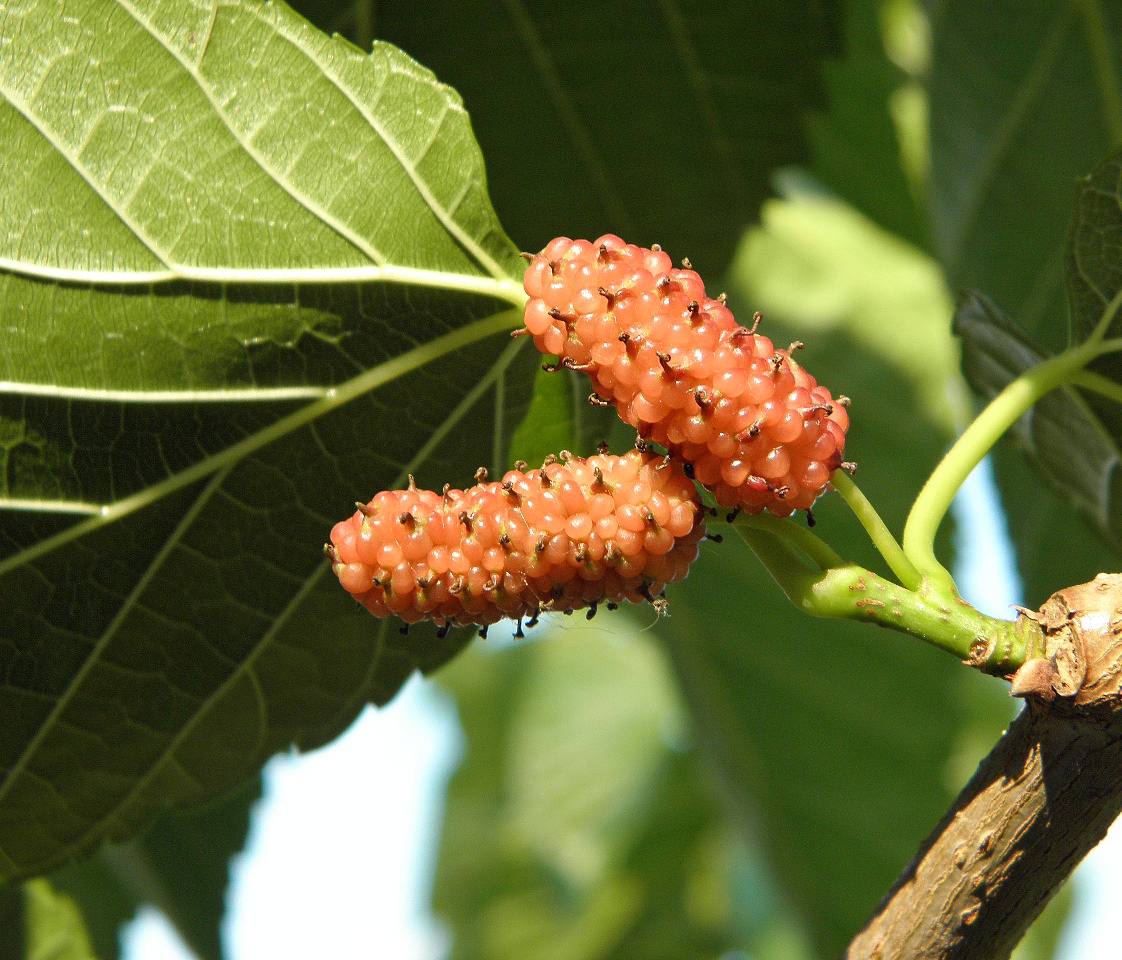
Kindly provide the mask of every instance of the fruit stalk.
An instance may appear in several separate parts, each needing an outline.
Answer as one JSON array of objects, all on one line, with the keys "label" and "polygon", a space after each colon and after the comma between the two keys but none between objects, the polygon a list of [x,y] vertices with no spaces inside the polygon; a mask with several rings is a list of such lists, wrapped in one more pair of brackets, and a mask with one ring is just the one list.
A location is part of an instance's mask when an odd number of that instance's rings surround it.
[{"label": "fruit stalk", "polygon": [[969,665],[994,675],[1009,676],[1041,648],[1040,628],[1031,618],[1021,617],[1015,622],[988,617],[957,597],[921,593],[892,582],[856,564],[848,563],[814,570],[779,528],[763,530],[747,518],[740,518],[734,526],[794,605],[811,616],[869,622],[913,636],[951,653]]}]

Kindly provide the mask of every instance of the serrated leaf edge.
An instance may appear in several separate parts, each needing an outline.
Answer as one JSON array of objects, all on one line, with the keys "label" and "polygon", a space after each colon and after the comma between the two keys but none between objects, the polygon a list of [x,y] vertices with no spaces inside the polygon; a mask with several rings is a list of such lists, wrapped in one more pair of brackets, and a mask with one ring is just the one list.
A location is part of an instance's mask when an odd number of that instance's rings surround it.
[{"label": "serrated leaf edge", "polygon": [[[313,52],[300,46],[288,25],[277,16],[289,9],[271,4],[241,7],[297,48],[352,105],[391,152],[437,220],[489,276],[474,277],[388,264],[385,257],[367,240],[353,232],[288,183],[239,132],[194,64],[185,59],[127,0],[115,2],[180,64],[199,88],[222,123],[256,165],[297,202],[376,263],[369,267],[322,269],[215,269],[173,264],[88,175],[80,163],[37,120],[27,104],[7,90],[2,91],[6,100],[46,139],[141,242],[169,268],[165,271],[109,272],[37,267],[9,258],[0,258],[0,269],[53,281],[106,284],[151,284],[179,279],[221,283],[305,284],[385,281],[490,294],[516,303],[521,288],[435,198],[401,148],[367,107],[360,103],[338,75],[329,69]],[[435,141],[452,104],[453,91],[433,78],[428,82],[445,91],[445,108],[425,150]],[[216,4],[206,36],[200,46],[200,60],[209,42],[218,8]]]}]

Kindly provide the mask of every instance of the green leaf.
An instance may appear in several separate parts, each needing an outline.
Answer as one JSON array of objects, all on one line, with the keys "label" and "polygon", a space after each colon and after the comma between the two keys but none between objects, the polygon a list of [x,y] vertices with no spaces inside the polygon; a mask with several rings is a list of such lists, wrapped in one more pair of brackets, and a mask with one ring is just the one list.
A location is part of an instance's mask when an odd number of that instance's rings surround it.
[{"label": "green leaf", "polygon": [[886,230],[924,249],[931,246],[923,194],[925,170],[909,169],[926,157],[926,146],[910,129],[922,123],[918,84],[887,56],[884,22],[890,5],[875,0],[847,0],[845,6],[845,55],[841,62],[824,64],[828,109],[812,113],[807,123],[814,156],[813,172],[829,189]]},{"label": "green leaf", "polygon": [[1119,111],[1117,5],[1086,2],[1065,4],[981,5],[962,0],[932,5],[933,64],[930,78],[932,217],[937,249],[953,287],[980,289],[1019,323],[1031,337],[1052,353],[1066,346],[1064,266],[1075,181],[1092,170],[1122,136],[1122,115]]},{"label": "green leaf", "polygon": [[[374,32],[417,57],[463,94],[490,168],[493,200],[504,224],[523,249],[538,250],[556,235],[593,238],[609,231],[646,246],[659,241],[676,259],[686,256],[707,276],[724,271],[744,226],[755,221],[760,203],[769,194],[772,170],[809,157],[801,114],[824,101],[818,65],[841,52],[841,0],[730,4],[715,0],[660,2],[642,13],[612,4],[585,3],[576,8],[538,0],[523,3],[438,1],[424,4],[379,4]],[[317,0],[299,0],[296,7],[340,21],[341,9]]]},{"label": "green leaf", "polygon": [[684,715],[666,661],[624,615],[598,615],[596,628],[568,620],[541,629],[547,636],[498,653],[477,647],[441,674],[441,681],[455,694],[467,737],[465,760],[450,784],[434,892],[435,910],[455,931],[450,956],[459,960],[586,960],[593,957],[644,960],[714,957],[733,945],[738,917],[729,889],[743,855],[685,743]]},{"label": "green leaf", "polygon": [[[1122,321],[1113,302],[1122,289],[1122,240],[1119,235],[1122,225],[1122,196],[1120,182],[1122,175],[1122,153],[1116,153],[1079,184],[1068,252],[1067,283],[1072,319],[1072,341],[1078,343],[1085,342],[1100,326],[1105,317],[1108,321],[1099,334],[1108,338],[1122,333]],[[1116,371],[1118,365],[1116,360],[1112,365]]]},{"label": "green leaf", "polygon": [[109,960],[117,954],[116,942],[111,955],[91,948],[91,938],[80,909],[69,895],[44,878],[20,884],[0,886],[0,960]]},{"label": "green leaf", "polygon": [[24,951],[18,955],[19,960],[95,960],[81,912],[71,899],[55,890],[46,879],[37,879],[23,885],[25,942]]},{"label": "green leaf", "polygon": [[3,8],[0,26],[0,268],[0,641],[0,877],[36,874],[132,834],[163,807],[198,803],[248,779],[277,749],[321,744],[341,731],[367,701],[386,702],[414,669],[433,670],[468,642],[467,630],[440,639],[424,628],[402,637],[392,625],[365,617],[339,589],[320,550],[334,522],[352,512],[354,500],[403,483],[410,472],[427,485],[466,484],[478,465],[500,466],[531,387],[534,357],[505,334],[518,320],[521,263],[489,205],[482,161],[458,96],[398,50],[380,43],[369,57],[340,39],[323,36],[280,4],[77,0],[63,17],[46,1]]},{"label": "green leaf", "polygon": [[[518,260],[489,207],[481,161],[458,97],[400,52],[382,43],[369,58],[342,40],[323,37],[281,5],[128,3],[85,0],[61,29],[54,6],[38,2],[8,13],[2,31],[13,39],[0,66],[0,145],[6,203],[0,209],[0,264],[10,270],[0,302],[22,327],[6,335],[2,380],[49,390],[210,390],[323,386],[299,367],[277,370],[279,349],[305,336],[339,340],[345,334],[339,313],[378,313],[377,304],[363,305],[364,282],[393,281],[517,297]],[[344,346],[332,356],[336,381],[360,359]],[[257,352],[265,353],[265,368],[257,371]],[[317,286],[306,303],[304,284]]]},{"label": "green leaf", "polygon": [[[727,535],[723,544],[707,547],[687,581],[669,590],[671,616],[655,628],[669,646],[702,740],[716,759],[739,807],[756,812],[771,861],[795,912],[807,920],[819,956],[838,956],[936,822],[976,751],[963,756],[964,743],[991,743],[1008,717],[1006,700],[996,683],[976,685],[957,662],[910,639],[852,624],[809,619],[791,607],[743,545]],[[858,482],[892,529],[899,532],[913,497],[951,436],[954,419],[945,398],[956,367],[947,321],[951,306],[937,264],[837,201],[798,196],[766,206],[761,229],[750,232],[736,264],[734,310],[763,309],[762,331],[782,344],[797,337],[808,345],[799,361],[821,382],[853,399],[846,457],[858,463]],[[837,496],[828,495],[816,506],[817,532],[842,554],[880,569],[864,535]]]},{"label": "green leaf", "polygon": [[589,403],[590,385],[587,377],[574,371],[547,372],[543,370],[537,374],[533,396],[525,417],[511,437],[510,452],[511,462],[520,459],[531,465],[538,465],[549,455],[556,455],[564,448],[580,456],[588,456],[596,452],[597,445],[611,436],[619,421],[614,408],[594,406]]},{"label": "green leaf", "polygon": [[[932,159],[932,219],[937,248],[952,286],[982,290],[1044,353],[1058,353],[1069,344],[1069,325],[1076,336],[1086,335],[1088,299],[1069,283],[1069,289],[1081,302],[1072,306],[1082,317],[1070,323],[1064,288],[1069,228],[1076,181],[1097,167],[1112,145],[1122,142],[1122,97],[1119,85],[1120,41],[1117,4],[980,5],[955,0],[932,7],[933,66],[929,81]],[[995,467],[1025,587],[1025,602],[1034,607],[1061,586],[1090,580],[1097,572],[1117,567],[1117,554],[1105,548],[1070,503],[1043,486],[1018,454],[1000,446],[995,453]],[[1118,437],[1118,427],[1109,408],[1094,401],[1093,412]],[[1089,255],[1094,239],[1086,236],[1077,242]],[[1071,460],[1083,457],[1072,447]]]},{"label": "green leaf", "polygon": [[[1036,469],[1065,497],[1087,514],[1118,549],[1122,546],[1122,492],[1116,488],[1115,473],[1122,457],[1116,433],[1098,418],[1082,392],[1070,386],[1048,394],[1019,420],[1013,433]],[[966,293],[956,312],[954,331],[963,339],[963,369],[973,389],[986,400],[991,399],[1011,381],[1047,357],[1010,319],[979,293]]]}]

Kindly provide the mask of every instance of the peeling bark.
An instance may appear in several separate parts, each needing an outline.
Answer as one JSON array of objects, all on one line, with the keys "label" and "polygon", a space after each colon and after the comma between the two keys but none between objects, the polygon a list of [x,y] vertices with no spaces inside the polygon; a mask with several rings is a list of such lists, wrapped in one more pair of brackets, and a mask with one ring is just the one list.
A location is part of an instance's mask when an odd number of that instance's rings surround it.
[{"label": "peeling bark", "polygon": [[846,953],[846,960],[898,960],[904,958],[976,960],[1007,957],[1051,898],[1090,849],[1100,841],[1122,809],[1122,575],[1101,575],[1090,583],[1057,592],[1033,617],[1044,630],[1045,656],[1025,664],[1014,680],[1014,691],[1026,697],[1026,705],[920,849]]}]

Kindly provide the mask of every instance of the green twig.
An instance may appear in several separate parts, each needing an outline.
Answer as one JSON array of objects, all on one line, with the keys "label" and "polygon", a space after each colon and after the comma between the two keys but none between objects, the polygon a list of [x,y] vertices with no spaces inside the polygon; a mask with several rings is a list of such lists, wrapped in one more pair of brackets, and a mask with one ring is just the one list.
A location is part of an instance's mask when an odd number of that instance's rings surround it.
[{"label": "green twig", "polygon": [[1072,377],[1071,384],[1095,393],[1117,403],[1122,403],[1122,385],[1102,375],[1092,371],[1084,370]]},{"label": "green twig", "polygon": [[849,475],[840,469],[835,471],[832,477],[833,486],[855,515],[868,534],[874,545],[903,586],[913,590],[918,589],[922,581],[920,573],[908,558],[878,513]]},{"label": "green twig", "polygon": [[926,641],[985,672],[1003,676],[1011,674],[1042,647],[1039,625],[1025,616],[1014,622],[998,620],[985,616],[960,599],[917,592],[891,582],[853,563],[814,571],[792,544],[776,533],[751,524],[738,522],[735,527],[792,603],[810,616],[871,622]]},{"label": "green twig", "polygon": [[1119,348],[1119,341],[1089,342],[1040,363],[1027,371],[1007,386],[978,416],[951,448],[929,478],[915,501],[904,530],[902,550],[923,576],[939,586],[953,589],[953,580],[934,555],[935,534],[961,485],[1003,434],[1038,400],[1053,389],[1067,382],[1095,357]]}]

